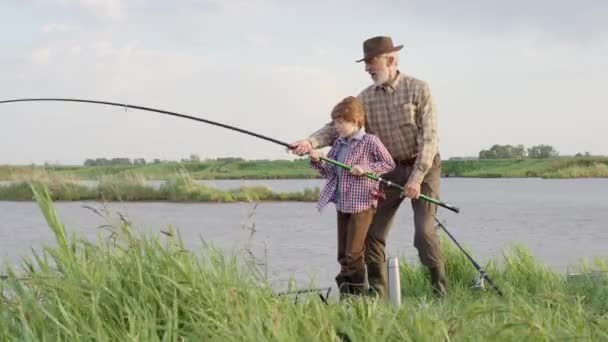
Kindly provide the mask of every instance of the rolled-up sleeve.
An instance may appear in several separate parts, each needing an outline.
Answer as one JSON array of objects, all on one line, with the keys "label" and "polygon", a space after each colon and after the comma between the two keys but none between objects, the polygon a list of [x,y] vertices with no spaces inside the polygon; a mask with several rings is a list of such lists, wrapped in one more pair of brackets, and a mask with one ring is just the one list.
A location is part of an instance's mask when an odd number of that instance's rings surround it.
[{"label": "rolled-up sleeve", "polygon": [[418,95],[419,99],[417,108],[416,119],[419,130],[417,137],[418,150],[418,154],[413,171],[409,180],[420,184],[433,163],[434,158],[438,151],[438,138],[437,115],[433,97],[429,86],[425,81]]},{"label": "rolled-up sleeve", "polygon": [[309,136],[308,139],[311,143],[313,148],[316,149],[322,148],[331,145],[335,139],[337,135],[337,133],[332,122],[329,122],[320,129]]}]

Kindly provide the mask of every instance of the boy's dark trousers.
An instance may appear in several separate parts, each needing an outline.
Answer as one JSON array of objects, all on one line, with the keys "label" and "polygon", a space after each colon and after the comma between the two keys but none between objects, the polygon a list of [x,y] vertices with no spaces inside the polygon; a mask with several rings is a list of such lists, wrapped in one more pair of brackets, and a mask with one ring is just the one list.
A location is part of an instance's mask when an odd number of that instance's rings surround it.
[{"label": "boy's dark trousers", "polygon": [[366,270],[365,259],[365,249],[367,233],[375,212],[373,207],[358,213],[349,213],[337,212],[337,221],[338,261],[341,266],[341,270],[335,279],[341,295],[348,294],[363,294],[365,287]]}]

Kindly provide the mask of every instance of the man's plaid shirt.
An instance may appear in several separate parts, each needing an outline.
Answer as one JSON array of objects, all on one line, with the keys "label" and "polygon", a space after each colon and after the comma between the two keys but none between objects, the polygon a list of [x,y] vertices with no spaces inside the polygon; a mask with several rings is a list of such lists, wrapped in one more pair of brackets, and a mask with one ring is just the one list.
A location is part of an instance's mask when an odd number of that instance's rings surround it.
[{"label": "man's plaid shirt", "polygon": [[[366,131],[379,137],[395,160],[405,160],[415,157],[414,169],[409,179],[420,184],[431,166],[434,158],[438,152],[438,140],[437,117],[430,89],[427,82],[399,73],[391,84],[380,87],[374,85],[370,86],[361,92],[357,97],[363,102],[366,112]],[[337,135],[331,122],[309,137],[314,148],[320,148],[332,144]]]},{"label": "man's plaid shirt", "polygon": [[[345,213],[355,213],[363,211],[373,206],[377,206],[377,199],[379,195],[379,183],[364,176],[357,176],[345,171],[338,178],[337,171],[337,166],[320,161],[321,162],[311,162],[311,166],[322,174],[327,182],[320,195],[317,205],[319,211],[330,202],[335,202],[336,188],[340,192],[339,201],[336,205],[336,209]],[[395,163],[387,150],[377,136],[366,134],[360,139],[354,140],[344,160],[344,164],[351,166],[359,165],[367,173],[372,173],[380,175],[390,171],[395,168]],[[327,158],[335,160],[341,144],[336,138],[328,154]]]}]

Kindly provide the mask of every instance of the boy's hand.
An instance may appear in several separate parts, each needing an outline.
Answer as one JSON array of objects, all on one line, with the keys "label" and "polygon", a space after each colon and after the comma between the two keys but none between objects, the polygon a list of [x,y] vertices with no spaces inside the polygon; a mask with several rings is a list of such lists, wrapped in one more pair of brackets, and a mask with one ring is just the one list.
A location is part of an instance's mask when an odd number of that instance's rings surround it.
[{"label": "boy's hand", "polygon": [[309,158],[314,162],[319,162],[321,154],[318,150],[311,150],[309,153]]},{"label": "boy's hand", "polygon": [[352,167],[350,173],[357,176],[363,175],[365,173],[363,168],[361,166],[357,165],[356,165]]}]

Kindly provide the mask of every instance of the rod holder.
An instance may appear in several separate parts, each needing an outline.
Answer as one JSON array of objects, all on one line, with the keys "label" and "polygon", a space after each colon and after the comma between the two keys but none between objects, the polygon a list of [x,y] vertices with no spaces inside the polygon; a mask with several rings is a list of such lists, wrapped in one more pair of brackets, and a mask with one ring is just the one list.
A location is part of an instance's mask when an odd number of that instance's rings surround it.
[{"label": "rod holder", "polygon": [[389,285],[388,289],[389,299],[390,303],[396,308],[399,308],[401,305],[401,291],[399,269],[399,262],[397,257],[393,257],[388,260],[388,281]]}]

